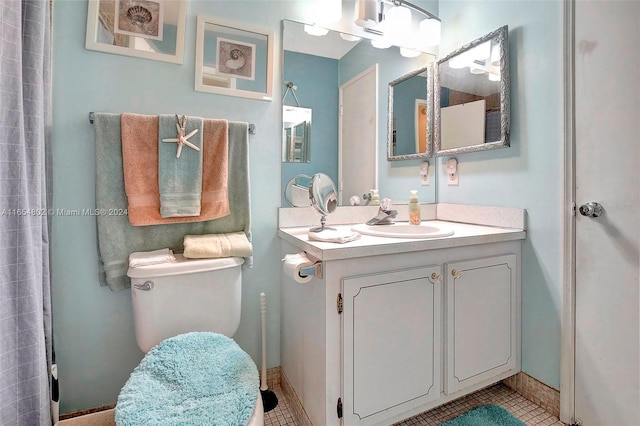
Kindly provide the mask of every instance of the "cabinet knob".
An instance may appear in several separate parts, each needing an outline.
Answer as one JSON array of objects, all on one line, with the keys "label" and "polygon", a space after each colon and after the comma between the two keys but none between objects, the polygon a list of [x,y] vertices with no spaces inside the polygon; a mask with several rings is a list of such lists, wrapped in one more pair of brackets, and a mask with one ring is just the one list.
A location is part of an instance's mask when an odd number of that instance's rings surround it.
[{"label": "cabinet knob", "polygon": [[431,278],[432,283],[442,282],[441,281],[442,279],[440,274],[439,274],[435,272],[433,273],[432,273],[430,278]]},{"label": "cabinet knob", "polygon": [[459,271],[456,269],[452,269],[451,272],[452,277],[460,277],[461,275],[460,271]]}]

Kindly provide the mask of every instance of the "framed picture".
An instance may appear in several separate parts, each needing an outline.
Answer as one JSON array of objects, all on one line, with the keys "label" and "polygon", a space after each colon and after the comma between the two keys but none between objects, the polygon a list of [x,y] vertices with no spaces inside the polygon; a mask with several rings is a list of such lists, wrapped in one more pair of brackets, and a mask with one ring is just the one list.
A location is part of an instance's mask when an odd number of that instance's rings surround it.
[{"label": "framed picture", "polygon": [[115,0],[115,9],[114,32],[116,33],[157,40],[162,40],[163,34],[163,20],[164,2],[156,0]]},{"label": "framed picture", "polygon": [[183,64],[184,39],[185,33],[187,0],[88,0],[87,28],[85,44],[85,49],[109,53],[155,60],[179,64]]},{"label": "framed picture", "polygon": [[217,67],[219,74],[249,80],[255,80],[255,61],[256,45],[218,37],[217,40],[217,53],[216,57]]},{"label": "framed picture", "polygon": [[273,71],[273,31],[249,25],[236,23],[199,15],[197,21],[196,55],[195,74],[195,91],[272,101]]}]

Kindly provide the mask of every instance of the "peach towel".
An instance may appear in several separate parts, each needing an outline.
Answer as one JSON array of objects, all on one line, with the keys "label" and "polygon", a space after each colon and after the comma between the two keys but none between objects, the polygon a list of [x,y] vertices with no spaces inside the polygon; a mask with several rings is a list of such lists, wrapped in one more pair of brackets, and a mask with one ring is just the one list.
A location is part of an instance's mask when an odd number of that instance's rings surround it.
[{"label": "peach towel", "polygon": [[219,119],[204,119],[202,152],[203,160],[201,206],[200,216],[162,218],[160,211],[160,199],[158,181],[158,116],[152,116],[128,113],[122,113],[121,118],[121,131],[125,192],[128,200],[128,216],[131,226],[138,226],[205,221],[221,218],[230,214],[227,182],[228,178],[228,121]]}]

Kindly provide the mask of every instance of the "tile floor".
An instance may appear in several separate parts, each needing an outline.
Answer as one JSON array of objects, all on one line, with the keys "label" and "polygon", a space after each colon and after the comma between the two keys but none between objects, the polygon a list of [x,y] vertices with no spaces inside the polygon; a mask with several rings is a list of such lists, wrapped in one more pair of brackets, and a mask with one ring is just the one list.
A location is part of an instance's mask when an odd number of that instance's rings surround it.
[{"label": "tile floor", "polygon": [[[452,418],[482,404],[492,403],[503,407],[521,420],[528,426],[565,426],[558,419],[540,407],[509,388],[503,384],[496,384],[432,410],[419,414],[393,426],[432,426]],[[272,390],[277,394],[279,401],[278,406],[273,410],[265,414],[265,426],[276,426],[287,425],[296,426],[296,423],[290,411],[288,402],[284,397],[280,386],[275,386]],[[66,420],[60,423],[60,426],[108,426],[115,425],[113,409],[89,415]]]},{"label": "tile floor", "polygon": [[[489,387],[429,411],[419,414],[393,426],[431,426],[450,419],[477,406],[490,403],[498,405],[504,408],[521,420],[528,426],[565,426],[558,419],[537,405],[500,383]],[[281,389],[278,385],[273,390],[279,398],[279,404],[275,409],[265,414],[265,426],[297,425],[289,410],[288,402],[284,397]]]}]

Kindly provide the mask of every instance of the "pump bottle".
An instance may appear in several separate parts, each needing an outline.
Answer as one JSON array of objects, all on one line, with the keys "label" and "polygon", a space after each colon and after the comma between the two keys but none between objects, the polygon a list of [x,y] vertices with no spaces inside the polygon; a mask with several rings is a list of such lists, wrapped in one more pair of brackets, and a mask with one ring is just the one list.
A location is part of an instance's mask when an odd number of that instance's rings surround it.
[{"label": "pump bottle", "polygon": [[421,221],[420,214],[420,205],[417,194],[417,190],[410,190],[409,214],[409,220],[410,224],[415,225],[420,225]]}]

